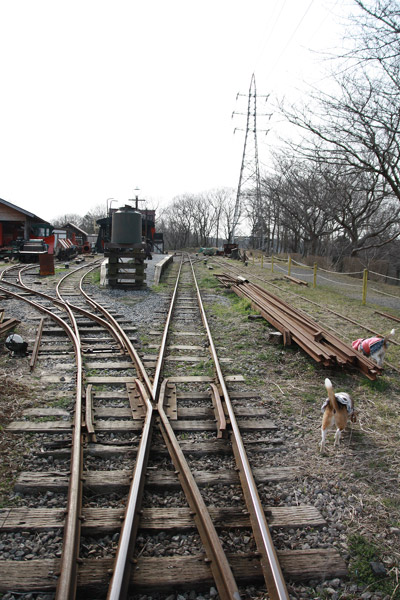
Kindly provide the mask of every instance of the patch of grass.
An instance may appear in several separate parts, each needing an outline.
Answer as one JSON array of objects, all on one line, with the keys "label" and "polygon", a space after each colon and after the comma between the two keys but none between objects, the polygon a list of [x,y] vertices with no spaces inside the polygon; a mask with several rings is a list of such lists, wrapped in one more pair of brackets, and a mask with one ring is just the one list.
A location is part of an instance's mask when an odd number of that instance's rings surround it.
[{"label": "patch of grass", "polygon": [[85,376],[88,377],[98,376],[102,375],[103,371],[99,369],[90,369],[86,371]]},{"label": "patch of grass", "polygon": [[100,269],[97,269],[87,274],[86,279],[88,282],[88,283],[96,285],[96,284],[100,284]]},{"label": "patch of grass", "polygon": [[386,507],[390,509],[394,509],[400,511],[400,498],[390,497],[383,499],[383,503]]},{"label": "patch of grass", "polygon": [[368,388],[373,391],[378,392],[383,392],[387,391],[390,386],[390,384],[384,377],[380,377],[375,380],[372,381],[368,379],[362,379],[361,381],[361,385]]},{"label": "patch of grass", "polygon": [[193,375],[206,376],[213,377],[214,375],[214,371],[213,362],[210,360],[206,361],[202,361],[193,365],[190,370],[192,376]]},{"label": "patch of grass", "polygon": [[49,404],[50,407],[64,408],[68,408],[70,405],[72,401],[70,398],[65,398],[59,398],[56,400],[50,403]]},{"label": "patch of grass", "polygon": [[204,275],[198,284],[200,289],[214,289],[219,288],[220,284],[218,280],[214,277],[210,275]]},{"label": "patch of grass", "polygon": [[359,471],[355,471],[352,473],[352,477],[355,479],[359,479],[363,477],[363,473],[362,473]]},{"label": "patch of grass", "polygon": [[281,405],[282,408],[282,412],[289,416],[294,414],[295,410],[292,403],[287,401],[283,401]]},{"label": "patch of grass", "polygon": [[380,575],[374,572],[371,563],[382,563],[381,554],[379,548],[362,535],[356,534],[349,537],[349,547],[351,559],[349,567],[349,573],[352,579],[359,584],[368,586],[368,591],[375,591],[390,595],[391,599],[400,600],[400,588],[396,588],[396,583],[395,578],[387,575]]},{"label": "patch of grass", "polygon": [[317,402],[319,399],[315,392],[310,392],[304,391],[306,392],[302,392],[301,396],[304,401],[308,403],[317,404],[319,404],[319,401]]},{"label": "patch of grass", "polygon": [[165,283],[160,283],[156,285],[153,285],[152,287],[152,291],[154,291],[156,293],[162,293],[169,289],[169,286]]}]

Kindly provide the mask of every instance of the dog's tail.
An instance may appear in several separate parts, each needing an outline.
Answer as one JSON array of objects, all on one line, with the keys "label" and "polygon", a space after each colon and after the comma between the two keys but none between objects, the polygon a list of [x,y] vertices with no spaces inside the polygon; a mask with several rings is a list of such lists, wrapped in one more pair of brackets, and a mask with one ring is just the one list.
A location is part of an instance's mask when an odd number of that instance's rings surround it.
[{"label": "dog's tail", "polygon": [[325,380],[325,386],[328,393],[328,397],[330,402],[333,409],[337,412],[339,411],[339,407],[337,401],[333,388],[333,386],[331,382],[327,377]]},{"label": "dog's tail", "polygon": [[395,329],[392,329],[389,334],[387,334],[384,338],[384,346],[387,347],[390,337],[394,336],[395,334]]}]

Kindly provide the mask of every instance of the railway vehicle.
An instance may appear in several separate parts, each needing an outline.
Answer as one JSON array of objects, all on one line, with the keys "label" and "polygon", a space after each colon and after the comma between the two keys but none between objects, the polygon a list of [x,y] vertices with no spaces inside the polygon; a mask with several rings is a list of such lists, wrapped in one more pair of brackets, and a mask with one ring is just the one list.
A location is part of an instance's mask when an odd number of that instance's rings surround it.
[{"label": "railway vehicle", "polygon": [[[155,210],[142,209],[136,208],[135,210],[141,214],[142,218],[142,238],[148,249],[149,253],[153,252],[156,250],[161,253],[164,253],[163,238],[163,233],[157,233],[155,229]],[[111,241],[112,235],[112,216],[116,211],[116,209],[111,209],[108,216],[100,219],[95,222],[99,225],[99,231],[96,243],[96,250],[99,252],[104,252],[105,245]]]}]

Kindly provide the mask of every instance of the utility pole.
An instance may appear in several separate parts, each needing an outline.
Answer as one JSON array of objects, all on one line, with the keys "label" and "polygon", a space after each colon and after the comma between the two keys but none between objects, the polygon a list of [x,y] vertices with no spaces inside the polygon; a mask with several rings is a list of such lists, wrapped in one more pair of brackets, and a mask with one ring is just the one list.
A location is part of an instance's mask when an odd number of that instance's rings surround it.
[{"label": "utility pole", "polygon": [[[258,152],[257,129],[257,116],[266,116],[271,117],[270,113],[257,114],[257,95],[255,75],[252,75],[248,94],[242,94],[238,93],[236,100],[240,96],[247,96],[248,100],[247,113],[233,112],[232,119],[235,114],[247,116],[246,129],[234,128],[234,134],[237,130],[245,132],[245,136],[241,167],[237,192],[233,219],[229,242],[233,244],[235,237],[235,230],[238,224],[240,217],[243,198],[254,197],[256,206],[258,211],[261,206],[261,194],[259,164]],[[268,99],[270,95],[260,96]],[[266,133],[270,130],[259,130]]]}]

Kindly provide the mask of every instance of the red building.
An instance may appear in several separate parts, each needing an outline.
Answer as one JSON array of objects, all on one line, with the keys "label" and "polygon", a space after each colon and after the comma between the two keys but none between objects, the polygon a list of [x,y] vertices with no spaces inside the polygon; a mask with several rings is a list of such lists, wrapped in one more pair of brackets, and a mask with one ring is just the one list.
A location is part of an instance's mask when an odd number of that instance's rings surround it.
[{"label": "red building", "polygon": [[0,198],[0,247],[9,246],[18,241],[39,238],[43,239],[49,246],[49,251],[52,252],[54,245],[54,238],[51,233],[53,229],[49,222],[45,221],[36,215]]}]

